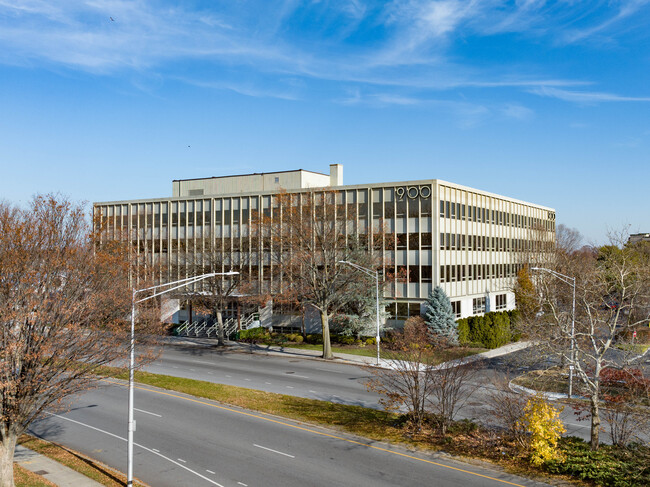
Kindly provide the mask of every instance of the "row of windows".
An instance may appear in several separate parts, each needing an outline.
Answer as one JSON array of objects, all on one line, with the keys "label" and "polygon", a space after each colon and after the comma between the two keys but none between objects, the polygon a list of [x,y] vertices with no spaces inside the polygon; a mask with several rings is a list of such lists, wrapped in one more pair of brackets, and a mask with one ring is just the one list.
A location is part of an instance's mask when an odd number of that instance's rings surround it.
[{"label": "row of windows", "polygon": [[440,265],[440,282],[457,282],[471,280],[502,278],[506,278],[515,277],[518,271],[522,269],[525,265],[508,263],[509,264],[480,264],[458,265]]},{"label": "row of windows", "polygon": [[543,219],[496,210],[446,201],[440,200],[440,217],[476,222],[481,222],[520,228],[554,230],[554,226],[555,212],[549,212],[548,219]]},{"label": "row of windows", "polygon": [[460,234],[440,233],[440,250],[447,250],[499,251],[525,251],[536,250],[551,251],[553,247],[553,242],[549,241],[545,241],[498,237],[494,237]]}]

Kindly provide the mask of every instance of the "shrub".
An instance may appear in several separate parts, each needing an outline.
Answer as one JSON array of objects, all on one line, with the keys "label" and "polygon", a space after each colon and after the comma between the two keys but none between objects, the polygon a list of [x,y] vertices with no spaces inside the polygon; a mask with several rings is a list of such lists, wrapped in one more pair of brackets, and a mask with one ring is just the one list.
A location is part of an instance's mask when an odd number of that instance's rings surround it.
[{"label": "shrub", "polygon": [[293,342],[298,343],[303,343],[304,339],[303,336],[299,335],[296,335],[293,341]]},{"label": "shrub", "polygon": [[470,337],[470,332],[469,323],[467,318],[457,320],[458,340],[461,345],[467,345],[471,342]]},{"label": "shrub", "polygon": [[322,344],[323,342],[323,338],[321,334],[308,334],[305,339],[306,342],[310,344]]},{"label": "shrub", "polygon": [[269,340],[271,336],[265,328],[262,327],[252,328],[253,329],[241,330],[239,333],[239,338],[241,341],[250,342]]},{"label": "shrub", "polygon": [[566,431],[559,416],[561,410],[556,409],[545,400],[544,397],[538,394],[529,399],[524,409],[524,413],[521,424],[530,434],[529,440],[530,458],[531,463],[536,466],[540,466],[549,461],[557,461],[562,459],[562,455],[558,448],[558,442],[562,434]]},{"label": "shrub", "polygon": [[478,344],[483,347],[493,349],[504,345],[510,342],[512,338],[511,331],[511,324],[509,312],[491,312],[481,316],[474,316],[467,318],[461,319],[457,321],[459,342],[464,345],[473,344]]},{"label": "shrub", "polygon": [[372,337],[370,338],[366,338],[365,340],[365,344],[368,346],[372,346],[376,345],[376,338]]},{"label": "shrub", "polygon": [[643,486],[650,486],[650,450],[647,446],[635,445],[625,448],[608,445],[602,445],[597,451],[592,451],[589,445],[581,439],[575,437],[561,438],[559,444],[565,461],[551,460],[544,465],[545,469],[552,473],[568,475],[573,477],[592,482],[600,486],[622,487]]}]

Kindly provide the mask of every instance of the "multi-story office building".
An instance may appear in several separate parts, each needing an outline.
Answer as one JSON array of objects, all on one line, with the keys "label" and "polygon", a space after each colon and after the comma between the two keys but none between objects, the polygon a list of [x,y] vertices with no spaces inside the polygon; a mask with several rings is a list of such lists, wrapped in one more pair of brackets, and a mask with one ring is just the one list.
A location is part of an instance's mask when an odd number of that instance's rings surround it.
[{"label": "multi-story office building", "polygon": [[242,259],[241,255],[264,250],[251,248],[250,229],[252,215],[259,213],[271,215],[277,210],[277,195],[283,192],[302,194],[323,191],[335,191],[337,205],[353,209],[355,231],[363,235],[382,224],[389,244],[382,251],[390,272],[384,270],[386,276],[403,276],[387,287],[390,314],[398,321],[420,313],[422,304],[434,286],[439,284],[446,292],[458,317],[514,308],[513,282],[518,270],[531,259],[535,260],[553,247],[555,238],[555,211],[550,208],[435,179],[352,185],[343,185],[342,165],[332,164],[329,175],[302,170],[173,181],[172,197],[94,203],[95,216],[105,223],[105,239],[128,235],[140,255],[152,262],[161,262],[166,270],[163,279],[173,280],[185,277],[188,271],[183,265],[188,255],[210,247],[226,254],[240,254],[233,262],[247,263],[248,269],[261,282],[272,278],[270,258]]}]

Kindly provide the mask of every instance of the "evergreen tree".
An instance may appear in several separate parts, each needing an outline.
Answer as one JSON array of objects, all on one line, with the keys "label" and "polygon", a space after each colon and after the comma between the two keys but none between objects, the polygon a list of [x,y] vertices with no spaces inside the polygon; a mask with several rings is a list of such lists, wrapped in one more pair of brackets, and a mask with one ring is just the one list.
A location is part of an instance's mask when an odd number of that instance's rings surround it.
[{"label": "evergreen tree", "polygon": [[425,304],[425,320],[430,334],[437,338],[444,337],[450,345],[458,345],[458,331],[454,313],[449,298],[440,286],[436,286],[430,294]]}]

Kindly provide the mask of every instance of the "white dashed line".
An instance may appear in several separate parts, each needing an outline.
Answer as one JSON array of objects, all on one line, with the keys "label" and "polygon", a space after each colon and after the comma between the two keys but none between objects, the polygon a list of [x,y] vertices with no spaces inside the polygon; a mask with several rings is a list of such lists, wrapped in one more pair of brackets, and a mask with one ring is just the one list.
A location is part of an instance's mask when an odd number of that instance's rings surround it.
[{"label": "white dashed line", "polygon": [[243,379],[246,381],[251,381],[251,379],[247,378]]},{"label": "white dashed line", "polygon": [[233,378],[232,377],[231,375],[225,375],[225,377],[229,378]]},{"label": "white dashed line", "polygon": [[303,378],[305,379],[309,379],[309,377],[300,375],[293,375],[293,377]]},{"label": "white dashed line", "polygon": [[136,411],[137,411],[154,416],[159,417],[160,417],[161,419],[162,415],[147,411],[136,408],[132,408]]},{"label": "white dashed line", "polygon": [[186,460],[184,460],[180,458],[177,459],[177,460],[183,463],[187,463]]},{"label": "white dashed line", "polygon": [[244,487],[248,487],[248,485],[241,482],[237,482],[239,486],[240,485]]},{"label": "white dashed line", "polygon": [[265,384],[270,385],[272,384],[269,382],[265,382]]},{"label": "white dashed line", "polygon": [[295,388],[292,386],[286,386],[287,388],[291,389]]},{"label": "white dashed line", "polygon": [[210,470],[207,470],[206,468],[206,472],[207,472],[214,475],[215,474],[217,473]]},{"label": "white dashed line", "polygon": [[[172,459],[163,455],[157,451],[134,442],[134,446],[136,446],[152,453],[180,467],[197,476],[218,487],[224,487],[224,486],[183,465]],[[127,439],[115,434],[87,424],[56,414],[46,412],[46,414],[74,423],[78,424],[121,440],[126,443]]]},{"label": "white dashed line", "polygon": [[161,452],[160,451],[156,449],[151,448],[153,449],[151,450],[157,453]]},{"label": "white dashed line", "polygon": [[253,444],[253,446],[269,451],[286,456],[291,458],[295,458],[295,456],[290,454],[271,449],[270,448],[255,444]]},{"label": "white dashed line", "polygon": [[311,393],[317,394],[317,391],[309,390],[310,394]]}]

